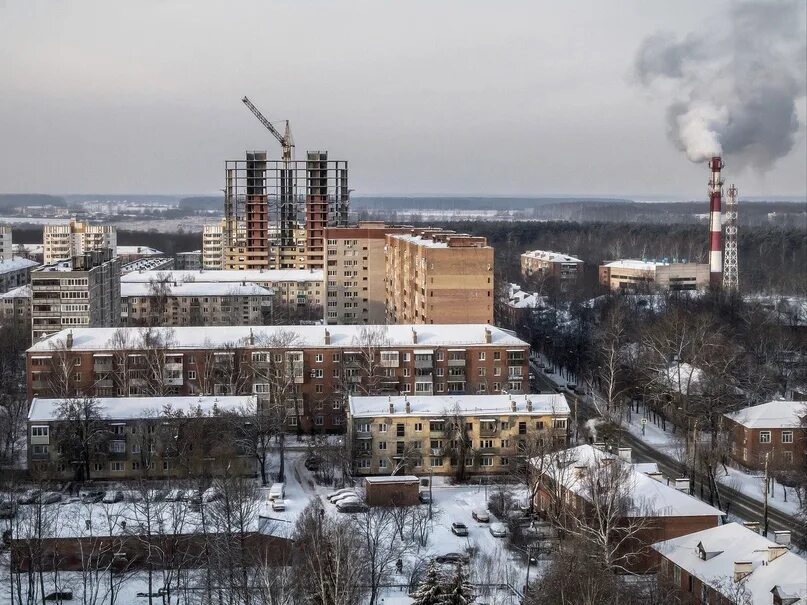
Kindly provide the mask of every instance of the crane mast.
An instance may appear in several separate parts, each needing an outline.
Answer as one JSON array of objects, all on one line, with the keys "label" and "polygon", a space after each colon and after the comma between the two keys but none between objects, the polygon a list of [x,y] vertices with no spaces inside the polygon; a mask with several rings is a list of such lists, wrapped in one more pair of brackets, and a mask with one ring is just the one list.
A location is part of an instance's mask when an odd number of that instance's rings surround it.
[{"label": "crane mast", "polygon": [[294,153],[294,141],[291,132],[289,120],[285,120],[285,127],[284,134],[281,134],[275,127],[257,108],[245,95],[241,100],[262,124],[267,128],[280,143],[282,147],[282,158],[284,162],[292,161]]}]

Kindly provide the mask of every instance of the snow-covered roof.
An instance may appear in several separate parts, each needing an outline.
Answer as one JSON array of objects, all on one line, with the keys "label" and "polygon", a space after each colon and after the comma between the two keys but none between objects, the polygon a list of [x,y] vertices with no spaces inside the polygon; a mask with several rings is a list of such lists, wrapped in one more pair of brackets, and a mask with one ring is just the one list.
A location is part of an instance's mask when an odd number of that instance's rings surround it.
[{"label": "snow-covered roof", "polygon": [[515,308],[541,308],[545,306],[545,297],[540,296],[538,293],[524,291],[518,284],[510,283],[508,290],[508,306]]},{"label": "snow-covered roof", "polygon": [[654,271],[659,267],[668,265],[668,262],[658,261],[650,261],[627,259],[622,259],[605,263],[603,266],[611,268],[650,271]]},{"label": "snow-covered roof", "polygon": [[130,255],[139,254],[143,256],[152,256],[165,254],[161,251],[150,247],[144,246],[122,245],[117,245],[117,255]]},{"label": "snow-covered roof", "polygon": [[701,369],[684,362],[679,363],[674,363],[667,367],[663,373],[663,377],[670,388],[677,392],[685,395],[696,392],[702,379],[703,373]]},{"label": "snow-covered roof", "polygon": [[166,257],[145,257],[122,265],[121,269],[121,273],[124,274],[136,271],[149,271],[158,269],[168,264],[173,265],[173,259]]},{"label": "snow-covered roof", "polygon": [[16,257],[11,259],[0,260],[0,274],[15,271],[17,271],[38,266],[41,263],[28,259]]},{"label": "snow-covered roof", "polygon": [[533,250],[531,251],[527,251],[521,255],[524,256],[550,262],[573,263],[584,263],[581,259],[565,254],[551,251],[539,250]]},{"label": "snow-covered roof", "polygon": [[648,517],[722,516],[723,512],[655,479],[638,469],[632,464],[610,453],[586,444],[548,455],[543,459],[533,459],[533,465],[543,465],[543,472],[553,480],[561,483],[568,490],[583,498],[588,498],[587,484],[577,471],[577,466],[592,469],[601,465],[605,459],[611,464],[620,464],[625,466],[626,493],[631,499],[629,516]]},{"label": "snow-covered roof", "polygon": [[[773,602],[771,594],[777,587],[781,596],[798,597],[800,601],[784,601],[803,604],[807,602],[807,564],[804,559],[788,551],[775,558],[771,555],[771,548],[777,545],[758,533],[736,523],[723,525],[654,544],[653,548],[679,567],[727,597],[737,596],[730,592],[738,585],[734,578],[735,562],[749,562],[752,570],[742,581],[742,589],[750,598],[750,605],[769,605]],[[706,560],[700,557],[701,552],[707,553]]]},{"label": "snow-covered roof", "polygon": [[[151,416],[158,417],[170,408],[174,412],[183,412],[194,416],[199,410],[202,415],[214,415],[214,410],[234,410],[254,403],[254,396],[241,395],[243,396],[183,396],[94,398],[100,409],[101,417],[110,420],[122,420],[137,419]],[[34,398],[31,403],[28,418],[29,422],[45,422],[59,419],[58,408],[65,399],[46,399]]]},{"label": "snow-covered roof", "polygon": [[430,238],[425,238],[419,235],[405,234],[391,234],[391,237],[412,243],[420,246],[432,248],[448,248],[448,244],[443,241],[435,241]]},{"label": "snow-covered roof", "polygon": [[[356,347],[367,341],[363,336],[364,330],[371,334],[376,330],[382,331],[378,342],[383,342],[384,348],[422,348],[432,346],[468,346],[515,347],[521,350],[529,345],[508,331],[497,327],[484,324],[431,324],[415,325],[402,324],[374,326],[348,325],[308,326],[291,325],[285,326],[225,326],[150,328],[148,333],[158,334],[175,349],[197,349],[235,345],[257,349],[269,347],[270,343],[280,341],[287,343],[287,348],[309,347],[324,348],[335,348]],[[73,336],[72,351],[100,351],[117,349],[113,340],[117,332],[126,337],[125,342],[138,342],[145,329],[136,327],[115,328],[74,328],[61,330],[34,344],[28,352],[48,352],[63,345],[70,331]],[[329,335],[330,344],[325,345],[326,331]],[[486,342],[486,331],[490,332],[490,343]],[[254,345],[249,345],[251,335]],[[412,342],[416,333],[417,343]]]},{"label": "snow-covered roof", "polygon": [[284,282],[322,282],[325,274],[321,269],[316,271],[287,269],[287,270],[188,270],[143,271],[129,273],[121,277],[121,282],[145,282],[165,280],[175,282],[189,281],[202,282],[251,282],[255,283]]},{"label": "snow-covered roof", "polygon": [[[166,284],[165,296],[174,297],[227,296],[272,296],[274,293],[272,289],[265,288],[252,283],[184,282]],[[139,282],[135,283],[121,283],[121,298],[136,297],[149,297],[155,295],[151,284]]]},{"label": "snow-covered roof", "polygon": [[13,244],[14,251],[20,249],[24,250],[28,253],[37,253],[42,254],[44,251],[44,244],[18,243],[20,244]]},{"label": "snow-covered roof", "polygon": [[763,428],[767,429],[786,428],[795,428],[801,426],[801,417],[807,415],[807,401],[794,401],[777,400],[746,408],[736,412],[725,414],[730,419],[748,428]]},{"label": "snow-covered roof", "polygon": [[12,289],[2,294],[0,294],[0,298],[4,299],[21,298],[31,299],[32,295],[31,285],[24,285]]},{"label": "snow-covered roof", "polygon": [[405,483],[419,483],[420,479],[416,476],[397,475],[393,476],[365,477],[365,482],[373,484]]},{"label": "snow-covered roof", "polygon": [[[350,396],[349,403],[350,415],[355,418],[367,418],[383,416],[392,416],[397,417],[442,416],[458,408],[466,416],[531,415],[535,416],[554,415],[568,415],[570,411],[565,394],[549,394],[510,395],[506,394],[488,395],[443,395],[421,396]],[[410,411],[405,411],[408,402]],[[390,413],[391,404],[394,411]]]}]

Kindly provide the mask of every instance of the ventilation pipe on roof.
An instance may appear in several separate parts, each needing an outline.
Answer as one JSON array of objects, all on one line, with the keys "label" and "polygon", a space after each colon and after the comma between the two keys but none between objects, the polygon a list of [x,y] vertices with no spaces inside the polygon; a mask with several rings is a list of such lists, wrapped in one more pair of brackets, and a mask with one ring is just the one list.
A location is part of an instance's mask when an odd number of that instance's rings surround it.
[{"label": "ventilation pipe on roof", "polygon": [[250,328],[249,337],[249,344],[250,346],[254,346],[255,342],[254,334],[252,328]]},{"label": "ventilation pipe on roof", "polygon": [[413,328],[411,329],[412,333],[412,338],[413,344],[417,344],[418,342],[418,338],[417,331]]},{"label": "ventilation pipe on roof", "polygon": [[407,414],[411,414],[411,402],[407,401],[409,400],[405,398],[405,411]]},{"label": "ventilation pipe on roof", "polygon": [[331,343],[331,337],[330,333],[328,329],[325,329],[324,342],[325,345],[330,345]]},{"label": "ventilation pipe on roof", "polygon": [[67,334],[66,339],[66,348],[71,349],[73,345],[73,334],[71,329]]},{"label": "ventilation pipe on roof", "polygon": [[395,412],[394,402],[393,404],[390,399],[389,408],[389,412],[390,414],[394,414]]},{"label": "ventilation pipe on roof", "polygon": [[618,450],[618,457],[628,462],[631,462],[632,454],[630,447],[619,447]]},{"label": "ventilation pipe on roof", "polygon": [[783,555],[790,550],[787,545],[780,544],[777,544],[768,546],[768,557],[767,562],[770,563]]},{"label": "ventilation pipe on roof", "polygon": [[774,532],[774,540],[776,544],[781,545],[790,545],[791,541],[791,530],[778,530]]},{"label": "ventilation pipe on roof", "polygon": [[492,332],[487,326],[484,330],[485,334],[485,340],[486,344],[491,344],[492,342]]},{"label": "ventilation pipe on roof", "polygon": [[743,521],[743,526],[752,531],[758,534],[760,533],[760,523],[757,521],[745,521],[744,523]]},{"label": "ventilation pipe on roof", "polygon": [[753,563],[750,561],[734,561],[734,581],[738,582],[745,578],[753,572]]},{"label": "ventilation pipe on roof", "polygon": [[533,405],[532,400],[531,400],[527,398],[526,401],[526,405],[527,411],[532,412],[533,410]]},{"label": "ventilation pipe on roof", "polygon": [[511,398],[510,399],[512,412],[516,412],[517,410],[517,405],[516,401]]}]

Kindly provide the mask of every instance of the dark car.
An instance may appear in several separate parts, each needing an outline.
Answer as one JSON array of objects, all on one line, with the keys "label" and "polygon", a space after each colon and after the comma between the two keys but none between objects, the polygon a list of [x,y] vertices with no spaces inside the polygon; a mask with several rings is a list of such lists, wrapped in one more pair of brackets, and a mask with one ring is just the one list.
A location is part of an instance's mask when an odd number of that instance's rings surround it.
[{"label": "dark car", "polygon": [[47,492],[42,495],[41,502],[44,504],[52,504],[59,503],[62,499],[62,495],[60,492],[53,491]]},{"label": "dark car", "polygon": [[318,456],[311,456],[306,459],[304,465],[307,470],[312,471],[316,471],[320,469],[322,462],[322,458]]},{"label": "dark car", "polygon": [[440,564],[453,563],[451,564],[461,563],[466,564],[470,562],[470,557],[465,554],[455,553],[448,553],[436,557],[435,561]]},{"label": "dark car", "polygon": [[100,502],[105,496],[105,491],[91,491],[84,493],[81,497],[81,502],[84,504],[92,504]]},{"label": "dark car", "polygon": [[427,504],[431,502],[431,496],[429,492],[420,492],[419,495],[419,501],[424,504]]},{"label": "dark car", "polygon": [[356,501],[348,501],[350,502],[340,503],[336,505],[337,511],[341,513],[355,513],[366,512],[369,508],[366,504]]},{"label": "dark car", "polygon": [[37,503],[42,492],[38,489],[31,489],[22,494],[18,499],[18,504],[26,505]]},{"label": "dark car", "polygon": [[464,523],[458,522],[453,522],[451,528],[452,533],[458,536],[469,536],[469,531],[467,527]]}]

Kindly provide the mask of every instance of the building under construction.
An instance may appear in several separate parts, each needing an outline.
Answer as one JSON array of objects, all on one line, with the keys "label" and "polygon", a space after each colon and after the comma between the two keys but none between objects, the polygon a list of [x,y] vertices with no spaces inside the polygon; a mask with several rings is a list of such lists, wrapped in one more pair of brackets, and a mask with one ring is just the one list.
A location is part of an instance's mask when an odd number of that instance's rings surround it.
[{"label": "building under construction", "polygon": [[226,161],[225,200],[224,269],[324,269],[325,227],[347,225],[349,204],[348,161],[328,160],[327,152],[308,151],[305,160],[282,159],[269,160],[265,151],[248,151],[244,160]]}]

